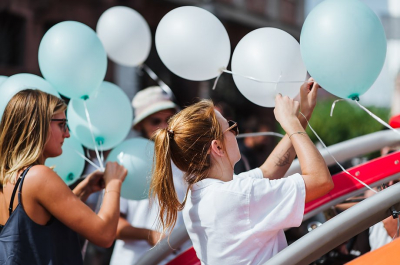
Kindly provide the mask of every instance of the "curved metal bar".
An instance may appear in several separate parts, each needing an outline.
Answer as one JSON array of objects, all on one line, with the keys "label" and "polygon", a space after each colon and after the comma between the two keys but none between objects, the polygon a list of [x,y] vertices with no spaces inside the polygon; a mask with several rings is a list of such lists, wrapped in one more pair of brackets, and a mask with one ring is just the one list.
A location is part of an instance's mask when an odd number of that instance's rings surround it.
[{"label": "curved metal bar", "polygon": [[[400,142],[400,137],[391,130],[384,130],[386,131],[381,131],[362,136],[339,143],[328,147],[330,153],[340,162],[348,160],[352,158],[378,150],[383,147],[395,144]],[[292,164],[285,176],[293,175],[293,174],[301,172],[299,162],[297,158]],[[329,154],[327,150],[321,148],[320,152],[328,166],[336,164],[334,160]]]},{"label": "curved metal bar", "polygon": [[164,259],[174,251],[174,249],[178,248],[188,240],[190,239],[185,226],[181,226],[174,229],[171,234],[169,238],[167,237],[163,239],[160,243],[155,246],[140,258],[136,265],[146,265],[157,264]]},{"label": "curved metal bar", "polygon": [[309,264],[342,243],[371,226],[391,215],[390,209],[393,205],[397,211],[400,207],[400,182],[361,202],[331,219],[296,241],[273,257],[268,261],[267,265],[276,264],[285,264],[298,265]]}]

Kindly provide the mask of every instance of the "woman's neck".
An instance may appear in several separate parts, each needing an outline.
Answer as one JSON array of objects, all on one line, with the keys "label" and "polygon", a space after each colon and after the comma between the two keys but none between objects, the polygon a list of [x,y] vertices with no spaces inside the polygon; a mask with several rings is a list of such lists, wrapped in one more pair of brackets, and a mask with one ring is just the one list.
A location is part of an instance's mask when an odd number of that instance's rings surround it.
[{"label": "woman's neck", "polygon": [[210,169],[209,174],[209,178],[219,179],[220,180],[225,182],[230,181],[233,179],[234,170],[232,165],[229,163],[221,161],[221,163],[213,163],[213,164]]}]

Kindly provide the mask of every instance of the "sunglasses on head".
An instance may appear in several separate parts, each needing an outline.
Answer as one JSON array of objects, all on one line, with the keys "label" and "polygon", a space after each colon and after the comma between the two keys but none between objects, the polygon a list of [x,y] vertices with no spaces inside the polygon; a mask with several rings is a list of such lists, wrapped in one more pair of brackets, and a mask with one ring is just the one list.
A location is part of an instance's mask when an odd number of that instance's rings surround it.
[{"label": "sunglasses on head", "polygon": [[51,121],[55,121],[64,122],[59,124],[63,124],[63,125],[62,129],[64,133],[68,130],[67,129],[69,130],[68,123],[67,124],[68,120],[66,119],[51,119]]},{"label": "sunglasses on head", "polygon": [[228,122],[228,127],[229,125],[228,129],[226,129],[224,133],[228,131],[232,132],[236,137],[239,133],[239,129],[237,123],[237,122],[230,120]]}]

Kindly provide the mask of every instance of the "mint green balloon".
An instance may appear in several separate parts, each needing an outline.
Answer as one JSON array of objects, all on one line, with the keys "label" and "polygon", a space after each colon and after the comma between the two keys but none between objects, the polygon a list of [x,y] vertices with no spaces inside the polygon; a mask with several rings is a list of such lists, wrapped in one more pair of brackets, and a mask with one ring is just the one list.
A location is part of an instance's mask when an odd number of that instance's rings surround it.
[{"label": "mint green balloon", "polygon": [[126,137],[131,129],[133,117],[133,110],[129,99],[123,90],[116,85],[109,82],[103,82],[97,90],[89,96],[88,100],[78,99],[71,99],[68,105],[67,114],[68,121],[71,134],[75,136],[84,146],[90,149],[95,149],[95,144],[93,141],[89,124],[87,120],[84,104],[85,101],[90,118],[93,132],[97,148],[105,150],[111,149],[123,141]]},{"label": "mint green balloon", "polygon": [[61,94],[69,98],[81,98],[87,96],[99,87],[105,76],[107,67],[107,56],[100,40],[95,32],[89,27],[83,23],[72,21],[65,21],[55,25],[49,29],[43,37],[40,44],[38,57],[40,69],[45,79],[51,83],[57,90]]},{"label": "mint green balloon", "polygon": [[383,66],[385,60],[387,47],[384,29],[377,15],[366,5],[358,0],[325,0],[313,9],[305,20],[301,33],[300,42],[301,54],[307,69],[311,76],[327,91],[339,97],[355,99],[366,92],[372,85],[379,75]]},{"label": "mint green balloon", "polygon": [[150,184],[151,174],[154,152],[154,142],[144,138],[139,137],[137,138],[129,139],[124,141],[113,149],[108,156],[107,161],[117,162],[125,167],[128,172],[127,176],[121,187],[121,196],[127,199],[134,200],[138,200],[147,199]]},{"label": "mint green balloon", "polygon": [[69,138],[65,138],[64,143],[62,147],[63,152],[60,156],[46,159],[45,165],[52,168],[63,180],[67,185],[71,185],[81,176],[84,169],[85,162],[83,158],[76,153],[78,152],[84,155],[84,151],[82,146],[76,138],[72,136]]},{"label": "mint green balloon", "polygon": [[[19,92],[25,89],[37,89],[55,96],[60,97],[60,96],[54,87],[48,82],[41,77],[33,74],[25,73],[20,73],[7,78],[1,83],[0,88],[0,119],[2,116],[5,108],[12,97]],[[1,77],[0,82],[4,79]]]}]

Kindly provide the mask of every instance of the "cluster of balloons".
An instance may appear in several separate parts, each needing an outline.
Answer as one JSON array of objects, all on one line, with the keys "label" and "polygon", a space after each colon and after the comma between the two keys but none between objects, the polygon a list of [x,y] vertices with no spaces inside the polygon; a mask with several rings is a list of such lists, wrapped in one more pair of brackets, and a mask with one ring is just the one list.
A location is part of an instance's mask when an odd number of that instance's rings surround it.
[{"label": "cluster of balloons", "polygon": [[[152,143],[144,139],[123,141],[131,128],[132,110],[129,100],[123,91],[117,86],[104,80],[107,68],[107,57],[116,63],[127,66],[141,65],[148,57],[152,42],[150,28],[142,16],[132,8],[117,6],[107,10],[100,17],[95,31],[80,22],[66,21],[56,24],[44,35],[39,48],[39,65],[44,79],[35,75],[24,73],[8,77],[0,76],[0,118],[11,97],[19,91],[26,88],[39,89],[60,97],[59,93],[70,99],[67,115],[72,136],[64,142],[63,155],[53,160],[49,159],[48,164],[56,165],[55,170],[69,184],[82,174],[84,161],[76,153],[83,153],[82,145],[90,149],[114,149],[109,156],[108,161],[118,161],[128,169],[129,173],[122,190],[122,196],[131,199],[142,199],[147,196],[148,182],[146,178],[150,173],[153,155]],[[249,33],[239,42],[232,55],[232,70],[234,81],[241,93],[253,103],[266,107],[273,107],[275,95],[279,93],[293,97],[298,93],[299,85],[305,80],[307,72],[328,91],[339,97],[356,99],[370,88],[382,69],[386,54],[386,39],[383,27],[375,13],[359,0],[325,0],[308,15],[301,32],[300,44],[287,32],[274,28],[260,28]],[[174,9],[164,16],[157,27],[155,38],[155,46],[162,61],[170,71],[183,78],[196,81],[203,81],[217,77],[227,68],[231,54],[230,39],[222,23],[211,13],[198,7],[186,6]]]},{"label": "cluster of balloons", "polygon": [[[279,93],[293,97],[298,93],[299,85],[305,81],[307,72],[328,91],[339,97],[356,99],[370,88],[380,73],[386,56],[386,40],[383,27],[379,19],[373,11],[359,0],[325,0],[310,13],[302,28],[300,45],[289,33],[273,28],[260,28],[249,33],[241,40],[235,49],[232,58],[232,71],[235,84],[243,95],[252,102],[261,106],[273,107],[275,95]],[[158,54],[165,65],[174,73],[183,78],[197,81],[210,79],[219,75],[228,65],[230,54],[229,38],[221,22],[206,10],[195,7],[180,7],[169,12],[160,22],[157,28],[155,41]]]}]

